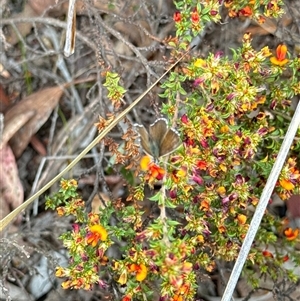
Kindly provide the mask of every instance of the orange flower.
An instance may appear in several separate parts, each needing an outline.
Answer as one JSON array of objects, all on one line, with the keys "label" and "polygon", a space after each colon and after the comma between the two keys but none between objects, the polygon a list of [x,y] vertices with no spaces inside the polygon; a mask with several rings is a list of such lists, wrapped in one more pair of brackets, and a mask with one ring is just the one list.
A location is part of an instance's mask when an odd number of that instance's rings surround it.
[{"label": "orange flower", "polygon": [[203,200],[201,201],[200,210],[207,211],[210,209],[210,205],[208,201],[207,200]]},{"label": "orange flower", "polygon": [[122,300],[123,301],[131,301],[132,300],[131,295],[127,295],[123,297]]},{"label": "orange flower", "polygon": [[171,301],[183,301],[183,297],[181,295],[175,294],[173,298],[172,297]]},{"label": "orange flower", "polygon": [[184,301],[186,296],[186,293],[187,295],[190,289],[190,285],[188,284],[183,284],[176,292],[176,293],[171,300],[174,301]]},{"label": "orange flower", "polygon": [[265,23],[266,19],[265,17],[260,15],[258,18],[258,23],[261,24]]},{"label": "orange flower", "polygon": [[64,215],[66,211],[64,207],[57,207],[56,210],[57,210],[57,214],[60,216],[63,216]]},{"label": "orange flower", "polygon": [[286,55],[287,51],[287,46],[283,44],[281,45],[279,45],[276,50],[276,55],[278,60],[282,61],[285,60]]},{"label": "orange flower", "polygon": [[272,257],[274,257],[272,253],[267,250],[264,250],[262,253],[264,257],[274,258]]},{"label": "orange flower", "polygon": [[160,167],[153,162],[152,162],[150,157],[149,156],[145,156],[141,159],[140,166],[143,171],[147,171],[147,176],[144,178],[149,181],[149,185],[150,184],[156,179],[157,180],[162,180],[165,174],[165,170]]},{"label": "orange flower", "polygon": [[194,10],[191,14],[191,19],[193,23],[198,23],[199,21],[199,15],[197,11],[198,10]]},{"label": "orange flower", "polygon": [[66,273],[65,269],[61,267],[57,267],[56,269],[55,276],[58,277],[66,277],[67,274]]},{"label": "orange flower", "polygon": [[162,179],[165,173],[165,170],[163,169],[154,163],[149,166],[149,173],[151,176],[151,178],[155,179],[160,180]]},{"label": "orange flower", "polygon": [[226,231],[226,230],[225,226],[221,225],[218,227],[219,234],[220,233],[225,233]]},{"label": "orange flower", "polygon": [[248,6],[244,7],[244,8],[240,10],[240,14],[246,17],[250,17],[252,14],[252,9]]},{"label": "orange flower", "polygon": [[229,128],[227,125],[225,125],[220,128],[221,133],[228,133],[230,129]]},{"label": "orange flower", "polygon": [[233,18],[237,16],[237,15],[236,11],[232,10],[229,10],[228,15],[230,18]]},{"label": "orange flower", "polygon": [[129,267],[129,271],[131,272],[135,272],[136,274],[136,280],[140,282],[144,280],[146,278],[147,274],[147,267],[143,264],[130,264]]},{"label": "orange flower", "polygon": [[71,280],[67,280],[63,282],[62,283],[61,285],[63,289],[67,289],[71,287]]},{"label": "orange flower", "polygon": [[291,228],[287,228],[284,232],[285,235],[287,240],[291,241],[296,239],[297,238],[299,234],[299,230],[298,228],[294,230]]},{"label": "orange flower", "polygon": [[89,228],[90,232],[89,231],[86,237],[87,241],[87,243],[92,245],[94,247],[96,246],[99,240],[104,241],[107,239],[108,234],[106,230],[103,226],[99,225],[94,225]]},{"label": "orange flower", "polygon": [[62,189],[66,190],[72,188],[72,187],[77,188],[78,184],[76,180],[73,179],[69,180],[63,180],[65,179],[61,180],[60,184],[62,188]]},{"label": "orange flower", "polygon": [[246,223],[247,217],[246,216],[242,214],[238,214],[237,219],[239,223],[239,224],[244,225]]},{"label": "orange flower", "polygon": [[276,56],[272,56],[270,59],[271,63],[278,66],[282,66],[286,64],[290,60],[286,59],[287,50],[287,46],[283,44],[280,44],[276,49]]},{"label": "orange flower", "polygon": [[206,170],[207,168],[207,163],[203,160],[198,160],[196,163],[197,167],[201,170]]},{"label": "orange flower", "polygon": [[279,180],[280,185],[285,189],[288,190],[292,190],[294,189],[294,185],[290,180],[286,179],[283,179]]}]

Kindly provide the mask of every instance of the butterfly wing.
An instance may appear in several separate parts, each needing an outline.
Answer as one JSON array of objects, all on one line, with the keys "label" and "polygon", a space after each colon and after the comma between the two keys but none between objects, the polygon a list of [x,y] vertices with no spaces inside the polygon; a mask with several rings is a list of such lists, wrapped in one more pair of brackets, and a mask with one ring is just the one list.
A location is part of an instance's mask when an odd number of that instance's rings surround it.
[{"label": "butterfly wing", "polygon": [[178,132],[172,128],[168,128],[167,120],[163,118],[158,118],[154,123],[150,125],[149,130],[149,134],[144,126],[136,124],[136,128],[140,136],[142,146],[145,152],[149,155],[157,159],[162,156],[166,156],[176,150],[181,144],[180,136]]},{"label": "butterfly wing", "polygon": [[169,128],[166,133],[161,142],[159,149],[160,151],[159,156],[165,156],[175,151],[181,144],[182,143],[180,137],[179,133],[174,129],[173,128]]},{"label": "butterfly wing", "polygon": [[149,130],[149,137],[150,147],[152,151],[153,157],[157,159],[161,156],[160,153],[160,146],[168,130],[167,120],[163,118],[158,118],[154,123],[150,125]]},{"label": "butterfly wing", "polygon": [[166,134],[168,130],[168,127],[166,119],[162,118],[158,118],[154,123],[150,125],[149,130],[150,138],[151,136],[152,140],[156,142],[158,147]]},{"label": "butterfly wing", "polygon": [[149,139],[149,135],[147,131],[143,125],[135,124],[137,130],[140,136],[141,144],[143,148],[143,149],[148,155],[153,156],[151,148],[151,145]]}]

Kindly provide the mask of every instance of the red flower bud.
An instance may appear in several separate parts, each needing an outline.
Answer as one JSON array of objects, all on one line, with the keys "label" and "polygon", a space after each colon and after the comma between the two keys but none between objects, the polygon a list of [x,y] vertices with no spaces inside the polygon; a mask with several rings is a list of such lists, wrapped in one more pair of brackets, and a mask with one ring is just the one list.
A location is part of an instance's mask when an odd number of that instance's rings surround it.
[{"label": "red flower bud", "polygon": [[181,20],[181,16],[180,12],[175,12],[173,16],[173,20],[176,22],[180,22]]},{"label": "red flower bud", "polygon": [[183,116],[182,114],[181,121],[182,123],[186,124],[190,121],[189,120],[186,114],[184,114]]}]

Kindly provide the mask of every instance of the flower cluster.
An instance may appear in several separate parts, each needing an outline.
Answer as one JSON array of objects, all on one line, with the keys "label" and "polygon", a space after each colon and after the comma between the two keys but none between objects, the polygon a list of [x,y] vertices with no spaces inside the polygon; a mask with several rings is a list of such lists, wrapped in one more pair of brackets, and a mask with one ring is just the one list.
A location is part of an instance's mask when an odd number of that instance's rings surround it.
[{"label": "flower cluster", "polygon": [[[113,288],[118,285],[122,287],[122,295],[119,299],[124,301],[152,299],[154,291],[160,300],[190,301],[195,299],[198,275],[213,272],[220,260],[231,262],[236,260],[247,232],[256,206],[277,155],[283,135],[288,124],[282,121],[282,114],[288,115],[291,99],[300,92],[299,78],[296,71],[300,69],[300,61],[289,54],[285,45],[280,44],[273,55],[268,46],[256,51],[253,47],[250,34],[244,34],[242,45],[230,58],[219,52],[200,58],[191,58],[181,70],[172,73],[162,86],[164,91],[160,96],[168,100],[163,106],[162,113],[175,120],[184,145],[166,159],[155,162],[148,156],[142,158],[138,169],[132,171],[140,179],[134,188],[130,187],[126,203],[120,200],[110,202],[97,213],[86,214],[83,201],[76,191],[77,182],[62,180],[62,187],[58,194],[48,199],[47,206],[56,210],[60,216],[73,215],[76,220],[72,230],[61,237],[70,254],[70,262],[67,268],[58,267],[56,273],[57,277],[65,277],[63,288],[90,289],[97,283],[102,287],[107,286],[99,275],[104,274],[111,280]],[[255,287],[259,285],[256,270],[262,275],[275,280],[283,274],[295,281],[294,273],[284,270],[283,263],[289,259],[300,263],[300,255],[288,248],[299,241],[299,229],[293,229],[266,211],[251,251],[246,262],[248,278]],[[219,9],[222,1],[202,1],[192,7],[185,1],[176,2],[178,11],[173,15],[178,35],[185,43],[191,39],[191,34],[198,34],[207,22],[219,20]],[[224,1],[230,16],[257,19],[281,14],[281,1],[263,0],[246,1],[242,6],[241,1]],[[292,156],[287,160],[274,190],[284,199],[300,190],[300,171],[296,156]],[[118,152],[118,144],[112,141],[108,144],[115,157],[114,164],[124,164],[131,158],[128,169],[135,169],[138,147],[135,143],[136,133],[130,128],[122,137],[125,142],[124,152]],[[118,78],[111,75],[107,85],[113,88],[109,96],[116,100],[115,107],[119,105],[118,100],[125,91],[117,89]],[[120,244],[121,255],[111,259],[105,256],[106,250],[112,245],[112,241]],[[100,118],[97,128],[102,129],[110,122]],[[299,142],[295,141],[292,149],[299,152]],[[183,87],[186,82],[193,84],[187,92]],[[145,186],[150,187],[150,197],[146,192]],[[264,16],[259,8],[263,5]],[[180,97],[180,111],[177,106]],[[172,116],[179,111],[181,115]],[[277,251],[271,251],[270,245]]]},{"label": "flower cluster", "polygon": [[297,163],[296,158],[289,158],[286,164],[283,168],[281,172],[281,175],[279,179],[279,185],[278,192],[281,198],[284,200],[290,197],[293,194],[291,193],[295,188],[295,187],[300,185],[300,172],[298,168],[297,167]]},{"label": "flower cluster", "polygon": [[118,74],[109,72],[107,72],[106,77],[106,82],[102,85],[106,86],[109,92],[108,95],[109,98],[112,102],[115,108],[117,109],[121,106],[122,102],[123,95],[124,95],[126,91],[123,87],[119,85],[120,78]]},{"label": "flower cluster", "polygon": [[177,36],[181,36],[183,40],[191,41],[191,37],[189,37],[187,28],[191,29],[193,35],[195,36],[204,29],[206,23],[211,22],[218,22],[221,18],[219,12],[223,4],[228,12],[228,16],[232,18],[249,18],[257,20],[260,23],[264,23],[267,18],[277,18],[284,14],[283,6],[284,4],[282,0],[255,0],[242,2],[238,0],[229,0],[221,1],[210,0],[206,1],[198,2],[194,8],[189,5],[186,5],[185,1],[174,1],[177,9],[173,16],[177,30]]},{"label": "flower cluster", "polygon": [[193,36],[195,36],[204,29],[206,23],[210,21],[214,22],[218,22],[221,18],[219,13],[220,7],[220,3],[217,1],[205,1],[201,3],[199,1],[195,7],[186,6],[183,2],[175,2],[176,8],[179,10],[175,12],[173,16],[173,20],[175,21],[175,25],[177,29],[177,36],[182,36],[183,40],[189,41],[191,40],[191,36],[187,34],[187,28],[191,29]]},{"label": "flower cluster", "polygon": [[88,290],[92,289],[94,284],[98,284],[102,287],[106,286],[105,282],[100,278],[99,273],[102,264],[106,265],[106,260],[104,254],[111,243],[108,239],[108,232],[100,223],[100,219],[99,215],[94,213],[86,214],[84,201],[80,198],[76,190],[78,183],[74,180],[62,180],[59,193],[47,199],[47,207],[52,208],[54,200],[59,200],[61,206],[57,207],[57,212],[59,216],[74,215],[76,223],[72,225],[73,230],[62,235],[61,238],[65,247],[69,250],[70,258],[68,267],[57,267],[56,272],[56,276],[66,278],[62,283],[62,288],[83,289]]},{"label": "flower cluster", "polygon": [[[261,23],[263,23],[266,17],[274,17],[276,18],[280,16],[284,13],[283,9],[283,5],[284,5],[283,1],[273,0],[256,1],[256,0],[249,1],[245,5],[245,2],[241,3],[240,1],[234,0],[225,0],[224,3],[225,6],[228,10],[228,15],[233,18],[236,17],[245,17],[252,18],[257,20]],[[261,13],[261,8],[263,9],[263,13]]]},{"label": "flower cluster", "polygon": [[187,254],[196,252],[195,250],[190,248],[185,242],[174,241],[171,246],[167,248],[165,257],[162,258],[161,263],[160,269],[163,275],[162,300],[187,300],[193,296],[193,291],[191,288],[192,283],[194,283],[196,277],[194,272],[194,268],[192,263],[181,259],[186,257]]},{"label": "flower cluster", "polygon": [[[283,69],[293,68],[293,62],[286,59],[287,49],[283,44],[279,46],[274,57],[267,46],[257,51],[252,48],[250,34],[245,34],[242,48],[234,52],[234,57],[231,61],[221,53],[212,54],[205,58],[195,58],[185,70],[185,77],[173,77],[163,85],[165,91],[161,96],[169,99],[169,106],[164,106],[164,113],[171,112],[178,96],[174,92],[173,87],[180,91],[180,83],[187,79],[194,82],[193,86],[194,90],[190,93],[182,92],[185,114],[181,116],[179,124],[184,142],[184,150],[172,157],[172,181],[168,186],[171,203],[182,207],[185,222],[181,229],[182,236],[187,244],[197,250],[197,257],[191,252],[181,260],[199,264],[205,270],[212,271],[216,264],[214,257],[220,257],[224,260],[231,261],[236,259],[253,214],[249,208],[257,205],[259,197],[276,157],[276,150],[279,145],[272,137],[277,134],[278,120],[269,118],[263,108],[270,107],[273,111],[279,107],[283,110],[288,110],[291,89],[283,86],[297,86],[299,79],[292,72],[288,83],[281,77],[280,90],[274,76],[280,78]],[[300,188],[298,167],[295,159],[290,158],[282,172],[275,190],[284,200]],[[272,263],[274,268],[266,269],[268,265],[259,252],[249,255],[249,265],[257,264],[262,272],[276,279],[275,269],[283,269],[282,264],[286,255],[283,249],[275,255],[279,260]],[[276,220],[266,213],[265,229],[259,230],[258,241],[267,244],[276,243],[278,239],[268,225],[273,224],[280,233],[281,225],[280,220]],[[285,245],[291,243],[299,238],[298,229],[287,229],[283,232],[286,238]],[[264,147],[266,143],[275,152],[270,156]],[[207,246],[215,256],[209,256],[210,252],[204,251]],[[149,237],[150,232],[144,231],[145,237]],[[250,277],[254,286],[259,284]],[[210,245],[213,240],[219,247]],[[291,258],[298,255],[290,253]],[[254,118],[249,116],[255,112]]]}]

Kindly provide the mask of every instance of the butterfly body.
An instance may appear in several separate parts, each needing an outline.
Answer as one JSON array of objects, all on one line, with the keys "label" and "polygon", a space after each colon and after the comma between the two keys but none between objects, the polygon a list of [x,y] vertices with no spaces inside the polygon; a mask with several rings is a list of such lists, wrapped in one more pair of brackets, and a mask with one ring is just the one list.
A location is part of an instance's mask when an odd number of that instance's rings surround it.
[{"label": "butterfly body", "polygon": [[175,151],[181,144],[179,133],[173,128],[169,128],[167,124],[167,120],[163,118],[158,118],[154,123],[150,125],[148,133],[144,126],[140,125],[136,125],[141,140],[141,144],[146,154],[150,155],[156,160],[160,157],[165,156]]}]

